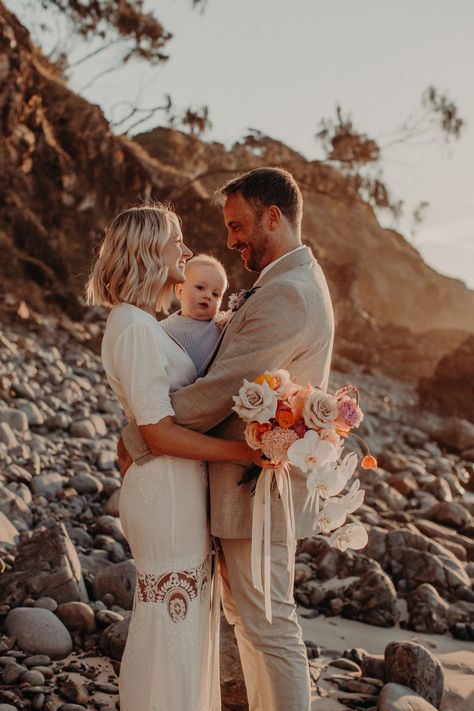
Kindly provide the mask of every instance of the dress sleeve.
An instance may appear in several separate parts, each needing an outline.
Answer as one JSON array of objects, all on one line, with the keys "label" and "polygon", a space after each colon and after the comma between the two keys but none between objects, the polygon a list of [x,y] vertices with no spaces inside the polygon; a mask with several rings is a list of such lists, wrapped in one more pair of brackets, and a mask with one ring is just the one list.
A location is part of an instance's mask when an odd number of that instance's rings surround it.
[{"label": "dress sleeve", "polygon": [[138,425],[155,424],[165,417],[174,415],[169,394],[169,380],[164,366],[165,358],[160,346],[158,335],[151,326],[144,324],[131,324],[120,335],[115,345],[114,352],[114,363],[116,374],[121,386],[123,394]]}]

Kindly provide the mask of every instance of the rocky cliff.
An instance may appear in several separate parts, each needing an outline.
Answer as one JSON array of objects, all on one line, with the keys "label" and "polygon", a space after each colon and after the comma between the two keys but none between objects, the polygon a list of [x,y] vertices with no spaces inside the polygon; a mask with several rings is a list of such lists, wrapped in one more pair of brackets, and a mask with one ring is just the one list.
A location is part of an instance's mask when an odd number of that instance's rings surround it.
[{"label": "rocky cliff", "polygon": [[342,356],[408,379],[432,375],[439,360],[474,331],[474,294],[459,281],[444,277],[429,268],[400,234],[380,227],[370,207],[348,190],[343,177],[327,166],[309,161],[282,144],[255,133],[228,151],[221,144],[208,144],[174,130],[160,128],[131,140],[113,133],[101,111],[70,91],[55,70],[33,45],[26,30],[0,1],[0,242],[2,256],[0,293],[42,311],[56,305],[78,319],[81,315],[80,297],[94,250],[106,222],[118,210],[145,198],[171,199],[182,218],[186,237],[193,250],[212,251],[229,267],[232,288],[251,284],[252,275],[242,273],[238,256],[227,253],[222,218],[213,201],[214,188],[235,173],[264,163],[290,167],[302,186],[305,199],[304,238],[321,261],[329,280],[338,322],[337,351]]}]

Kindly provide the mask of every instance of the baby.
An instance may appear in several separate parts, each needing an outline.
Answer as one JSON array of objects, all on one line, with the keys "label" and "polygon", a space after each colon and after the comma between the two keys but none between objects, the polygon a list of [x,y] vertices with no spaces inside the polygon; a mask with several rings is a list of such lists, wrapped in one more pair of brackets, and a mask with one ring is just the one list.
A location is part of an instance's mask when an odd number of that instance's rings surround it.
[{"label": "baby", "polygon": [[220,338],[221,327],[217,325],[219,319],[218,315],[224,293],[228,286],[227,274],[223,265],[214,257],[204,254],[198,254],[187,262],[185,272],[186,278],[184,283],[175,285],[175,293],[181,305],[180,310],[172,314],[159,323],[168,334],[182,345],[195,365],[198,376],[203,375]]}]

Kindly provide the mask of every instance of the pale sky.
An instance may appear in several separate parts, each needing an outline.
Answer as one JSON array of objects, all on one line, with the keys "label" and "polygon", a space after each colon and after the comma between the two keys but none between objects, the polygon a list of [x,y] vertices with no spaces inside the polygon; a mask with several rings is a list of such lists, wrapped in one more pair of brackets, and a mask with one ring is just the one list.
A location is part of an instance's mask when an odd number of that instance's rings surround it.
[{"label": "pale sky", "polygon": [[[391,148],[383,167],[388,184],[396,195],[407,202],[407,213],[422,199],[430,202],[423,225],[418,228],[414,243],[431,265],[443,272],[461,278],[474,288],[474,97],[472,76],[474,67],[474,0],[303,0],[208,0],[203,13],[191,9],[191,0],[146,0],[145,4],[174,36],[167,46],[170,58],[167,64],[152,68],[138,62],[102,79],[84,92],[87,99],[108,109],[123,99],[134,99],[141,90],[143,106],[160,103],[163,94],[170,93],[177,107],[209,105],[213,128],[205,137],[230,145],[244,136],[250,126],[286,143],[311,159],[323,157],[313,136],[322,117],[333,117],[338,101],[351,114],[357,128],[380,140],[419,106],[422,92],[430,83],[451,96],[468,124],[460,141],[446,146],[441,140],[430,145]],[[73,88],[80,89],[110,58],[84,64],[73,80]],[[406,219],[400,230],[409,238],[410,219]],[[13,10],[20,0],[6,0]],[[139,130],[156,125],[157,119]]]}]

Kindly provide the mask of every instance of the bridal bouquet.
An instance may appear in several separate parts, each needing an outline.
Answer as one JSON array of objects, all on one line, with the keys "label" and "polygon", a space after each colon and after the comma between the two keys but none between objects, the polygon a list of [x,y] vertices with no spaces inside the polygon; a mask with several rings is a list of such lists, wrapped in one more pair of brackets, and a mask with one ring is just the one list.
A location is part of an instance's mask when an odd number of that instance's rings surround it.
[{"label": "bridal bouquet", "polygon": [[[262,450],[264,457],[274,464],[273,472],[288,470],[288,464],[294,465],[307,474],[308,504],[314,512],[314,531],[330,535],[329,544],[341,550],[363,548],[367,542],[366,529],[359,523],[345,524],[348,515],[352,513],[362,504],[364,496],[357,479],[346,494],[342,493],[354,473],[357,463],[357,456],[355,451],[342,456],[345,440],[362,422],[363,414],[359,404],[358,389],[353,386],[345,387],[332,394],[310,386],[303,387],[292,382],[289,373],[283,369],[262,374],[252,382],[246,380],[238,395],[233,398],[235,403],[233,409],[245,423],[245,438],[250,447]],[[376,460],[369,453],[361,462],[362,468],[373,468],[377,466]]]}]

